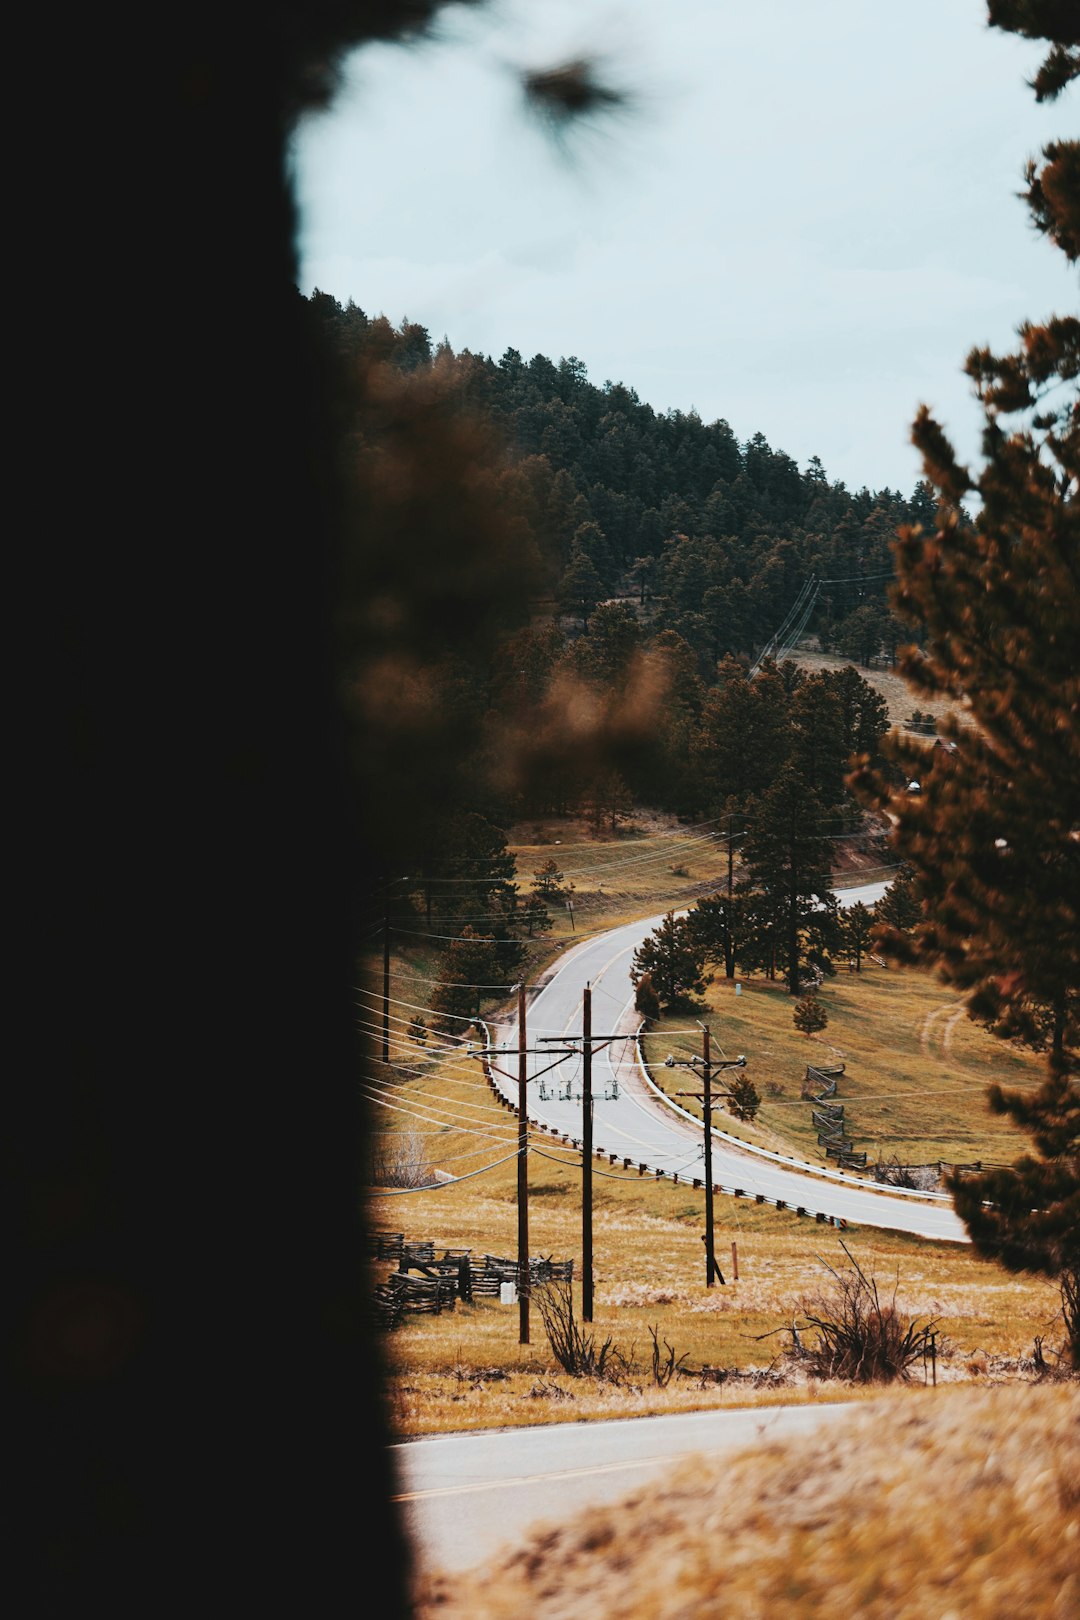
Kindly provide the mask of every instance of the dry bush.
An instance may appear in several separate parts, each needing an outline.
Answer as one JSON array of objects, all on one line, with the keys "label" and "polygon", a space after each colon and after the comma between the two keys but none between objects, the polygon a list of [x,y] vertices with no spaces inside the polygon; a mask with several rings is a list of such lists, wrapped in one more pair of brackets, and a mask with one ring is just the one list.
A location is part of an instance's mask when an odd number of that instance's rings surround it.
[{"label": "dry bush", "polygon": [[394,1132],[378,1140],[371,1154],[371,1185],[404,1188],[422,1188],[432,1186],[437,1179],[428,1160],[423,1133],[415,1131]]},{"label": "dry bush", "polygon": [[871,1172],[873,1180],[881,1184],[912,1189],[917,1185],[910,1168],[902,1163],[894,1152],[887,1161],[880,1155]]},{"label": "dry bush", "polygon": [[[803,1329],[791,1328],[798,1353],[814,1376],[866,1383],[907,1379],[910,1365],[930,1353],[939,1320],[933,1317],[920,1326],[917,1319],[904,1317],[896,1310],[896,1282],[890,1300],[882,1304],[876,1279],[866,1275],[845,1244],[840,1243],[851,1265],[840,1271],[823,1262],[836,1284],[836,1293],[806,1296],[799,1304],[805,1323]],[[806,1346],[798,1335],[807,1328],[816,1331],[816,1343]]]},{"label": "dry bush", "polygon": [[942,1179],[940,1168],[937,1164],[902,1164],[894,1153],[887,1162],[880,1156],[870,1173],[876,1182],[921,1191],[932,1191],[942,1189]]},{"label": "dry bush", "polygon": [[528,1392],[528,1398],[535,1399],[568,1400],[572,1401],[576,1398],[572,1392],[564,1389],[552,1380],[538,1379],[531,1387]]},{"label": "dry bush", "polygon": [[688,1459],[614,1502],[532,1530],[513,1553],[469,1572],[469,1580],[435,1574],[418,1579],[414,1620],[566,1620],[570,1617],[619,1615],[620,1620],[714,1620],[718,1616],[820,1620],[846,1614],[864,1620],[1066,1620],[1080,1612],[1080,1393],[1072,1384],[983,1389],[965,1387],[879,1395],[811,1434],[763,1441],[739,1454]]},{"label": "dry bush", "polygon": [[554,1280],[535,1287],[531,1295],[537,1304],[553,1355],[565,1372],[575,1377],[591,1377],[616,1384],[624,1383],[631,1370],[632,1353],[628,1358],[616,1347],[610,1335],[597,1347],[595,1333],[584,1333],[576,1320],[573,1303],[573,1288],[571,1283]]},{"label": "dry bush", "polygon": [[663,1343],[666,1356],[661,1351],[660,1346],[658,1324],[650,1324],[648,1328],[651,1340],[652,1381],[658,1387],[663,1388],[667,1386],[676,1372],[680,1370],[687,1357],[685,1353],[677,1357],[673,1346],[665,1339]]}]

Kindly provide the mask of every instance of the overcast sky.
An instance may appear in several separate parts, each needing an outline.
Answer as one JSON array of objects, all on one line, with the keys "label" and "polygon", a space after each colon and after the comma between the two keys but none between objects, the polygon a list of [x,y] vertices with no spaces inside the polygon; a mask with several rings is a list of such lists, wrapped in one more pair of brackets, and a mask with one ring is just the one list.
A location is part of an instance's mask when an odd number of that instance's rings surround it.
[{"label": "overcast sky", "polygon": [[[909,492],[922,471],[908,434],[918,403],[930,403],[964,456],[976,455],[980,417],[961,366],[973,344],[1010,348],[1018,322],[1076,308],[1076,281],[1063,256],[1033,231],[1020,191],[1025,160],[1050,139],[1073,133],[1076,107],[1070,95],[1041,108],[1026,85],[1046,48],[987,28],[981,0],[503,0],[476,13],[452,7],[434,39],[415,47],[374,46],[352,54],[337,104],[297,130],[292,157],[301,218],[301,291],[320,289],[398,323],[407,316],[460,351],[579,357],[593,382],[622,381],[658,410],[695,408],[706,422],[725,417],[741,441],[759,431],[803,466],[816,453],[833,480]],[[580,131],[563,152],[526,111],[515,72],[585,54],[599,56],[605,78],[631,92],[632,104],[615,118]]]}]

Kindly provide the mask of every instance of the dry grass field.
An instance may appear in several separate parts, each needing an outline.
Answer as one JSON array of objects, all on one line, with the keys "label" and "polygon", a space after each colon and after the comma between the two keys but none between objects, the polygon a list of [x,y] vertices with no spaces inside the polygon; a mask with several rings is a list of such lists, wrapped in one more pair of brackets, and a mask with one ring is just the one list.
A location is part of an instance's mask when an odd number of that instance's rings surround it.
[{"label": "dry grass field", "polygon": [[[1050,1349],[1061,1342],[1058,1291],[1043,1278],[1015,1278],[974,1257],[965,1244],[935,1244],[869,1228],[838,1231],[786,1212],[721,1197],[715,1200],[717,1256],[726,1282],[707,1289],[704,1278],[702,1193],[646,1178],[594,1175],[594,1323],[581,1325],[601,1345],[608,1337],[632,1364],[621,1383],[564,1375],[552,1354],[537,1305],[530,1308],[530,1343],[519,1343],[519,1307],[484,1299],[440,1315],[409,1317],[387,1337],[394,1426],[407,1435],[705,1408],[848,1397],[851,1387],[809,1378],[791,1356],[790,1325],[804,1296],[832,1288],[826,1265],[842,1271],[848,1264],[841,1242],[904,1316],[938,1324],[937,1382],[992,1383],[1034,1379],[1033,1349],[1037,1337]],[[437,1245],[513,1257],[516,1251],[516,1167],[508,1162],[473,1182],[371,1200],[374,1224]],[[575,1261],[575,1277],[581,1276],[581,1166],[556,1160],[541,1137],[530,1156],[530,1252]],[[662,1388],[653,1380],[651,1328],[683,1360],[683,1368]],[[726,1369],[723,1383],[702,1378],[701,1368]],[[934,1374],[920,1363],[911,1374],[920,1385]]]},{"label": "dry grass field", "polygon": [[[720,976],[709,987],[698,1017],[711,1026],[714,1054],[747,1055],[747,1072],[762,1099],[753,1127],[719,1113],[713,1124],[747,1140],[815,1162],[827,1163],[801,1086],[807,1067],[845,1066],[832,1101],[843,1104],[846,1129],[856,1148],[868,1153],[868,1165],[895,1157],[905,1164],[1011,1162],[1024,1145],[1014,1126],[987,1111],[984,1090],[991,1079],[1017,1088],[1036,1087],[1043,1074],[1039,1057],[998,1041],[968,1019],[961,999],[927,973],[887,968],[865,958],[858,973],[842,970],[823,985],[818,997],[830,1020],[822,1033],[807,1038],[793,1027],[793,1000],[783,985],[759,977],[731,982]],[[669,1053],[681,1058],[702,1052],[696,1017],[663,1019],[642,1043],[654,1082],[672,1092],[686,1086],[663,1062]],[[700,1114],[696,1104],[683,1100],[682,1106]]]},{"label": "dry grass field", "polygon": [[527,891],[535,873],[549,860],[555,860],[567,886],[572,885],[573,922],[565,909],[552,907],[552,935],[567,942],[582,931],[597,931],[640,916],[686,907],[703,894],[713,892],[727,880],[726,822],[684,825],[672,817],[639,811],[614,834],[593,837],[580,818],[566,817],[527,822],[510,829],[510,846],[516,858],[519,886]]},{"label": "dry grass field", "polygon": [[586,1514],[572,1526],[536,1529],[509,1560],[471,1572],[468,1579],[431,1578],[417,1592],[417,1620],[507,1620],[527,1613],[535,1620],[573,1620],[586,1615],[619,1615],[621,1620],[710,1620],[725,1614],[745,1620],[818,1620],[842,1614],[869,1620],[1073,1620],[1080,1609],[1080,1393],[1072,1388],[940,1389],[876,1399],[818,1434],[768,1442],[733,1459],[686,1461],[660,1482]]},{"label": "dry grass field", "polygon": [[[621,1382],[568,1377],[553,1358],[535,1303],[528,1344],[520,1344],[518,1307],[486,1299],[441,1315],[409,1317],[387,1337],[393,1424],[404,1435],[736,1404],[836,1398],[851,1391],[809,1377],[787,1353],[802,1297],[829,1282],[826,1266],[844,1266],[840,1232],[786,1212],[716,1197],[716,1245],[725,1285],[704,1287],[703,1194],[684,1185],[593,1167],[595,1343],[611,1339],[629,1364]],[[1024,1085],[1035,1079],[1039,1061],[996,1042],[969,1023],[956,999],[929,975],[867,965],[826,981],[822,994],[830,1024],[810,1041],[793,1029],[791,997],[762,978],[710,984],[701,1013],[713,1030],[714,1052],[747,1054],[747,1070],[764,1100],[753,1127],[718,1113],[715,1124],[758,1143],[824,1162],[800,1087],[807,1063],[845,1063],[838,1094],[857,1147],[907,1162],[1010,1161],[1027,1143],[988,1112],[982,1096],[988,1079]],[[391,975],[391,1063],[373,1066],[369,1085],[382,1145],[405,1144],[441,1177],[438,1185],[389,1191],[366,1200],[371,1225],[443,1247],[508,1257],[517,1254],[516,1118],[493,1099],[476,1060],[433,1028],[422,1046],[407,1036],[408,1021],[428,1015],[438,949],[418,934],[396,936]],[[973,1257],[967,1245],[934,1244],[874,1230],[849,1228],[842,1236],[853,1256],[906,1317],[938,1324],[938,1384],[1033,1381],[1035,1341],[1042,1341],[1050,1367],[1062,1339],[1057,1289],[1043,1278],[1015,1277]],[[533,979],[579,934],[692,901],[695,881],[714,886],[726,873],[726,851],[668,820],[645,819],[618,839],[592,840],[572,821],[513,829],[521,884],[552,854],[575,889],[575,916],[560,915],[549,936],[533,941],[526,976]],[[582,1264],[581,1164],[574,1152],[537,1133],[529,1143],[530,1252]],[[678,1075],[662,1067],[665,1054],[701,1052],[695,1018],[669,1019],[645,1039],[655,1077]],[[381,1031],[381,953],[358,994],[361,1022],[373,1035]],[[663,1386],[653,1378],[652,1333],[682,1364]],[[702,1376],[702,1368],[725,1370],[723,1382]]]}]

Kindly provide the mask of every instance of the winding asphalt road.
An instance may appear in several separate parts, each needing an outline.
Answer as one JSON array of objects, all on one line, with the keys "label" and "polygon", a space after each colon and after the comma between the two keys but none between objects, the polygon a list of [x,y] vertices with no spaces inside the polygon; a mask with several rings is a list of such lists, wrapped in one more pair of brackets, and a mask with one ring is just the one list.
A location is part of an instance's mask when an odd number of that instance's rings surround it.
[{"label": "winding asphalt road", "polygon": [[458,1574],[479,1563],[512,1556],[529,1530],[570,1523],[593,1506],[617,1502],[626,1493],[659,1478],[674,1465],[697,1455],[735,1454],[779,1437],[807,1433],[840,1420],[852,1409],[850,1402],[675,1414],[585,1423],[577,1422],[416,1438],[390,1447],[398,1503],[419,1571]]},{"label": "winding asphalt road", "polygon": [[[658,916],[627,924],[582,941],[563,956],[526,1009],[526,1042],[528,1049],[528,1116],[533,1126],[578,1147],[582,1140],[581,1055],[560,1056],[560,1037],[581,1031],[583,990],[592,986],[592,1034],[616,1038],[594,1055],[592,1069],[594,1154],[620,1173],[658,1174],[690,1183],[703,1177],[704,1146],[702,1124],[661,1098],[640,1063],[635,1037],[641,1019],[635,1010],[630,972],[634,951],[663,918]],[[752,1198],[839,1225],[863,1225],[900,1231],[939,1241],[968,1242],[967,1234],[947,1195],[876,1189],[852,1174],[746,1146],[713,1127],[713,1186],[721,1193]],[[495,1090],[516,1110],[518,1033],[515,1021],[495,1030],[488,1077]],[[883,884],[839,891],[842,906],[878,898]]]}]

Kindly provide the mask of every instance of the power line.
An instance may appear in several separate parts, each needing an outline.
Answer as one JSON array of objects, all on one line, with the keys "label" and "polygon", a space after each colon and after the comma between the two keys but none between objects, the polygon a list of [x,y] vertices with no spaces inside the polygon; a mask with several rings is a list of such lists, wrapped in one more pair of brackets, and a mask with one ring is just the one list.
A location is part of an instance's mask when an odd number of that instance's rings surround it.
[{"label": "power line", "polygon": [[[476,1136],[487,1135],[492,1140],[506,1140],[506,1132],[494,1131],[489,1128],[491,1122],[484,1116],[478,1118],[465,1114],[456,1113],[444,1103],[442,1113],[438,1112],[438,1104],[428,1104],[427,1110],[417,1107],[408,1107],[405,1103],[390,1100],[393,1093],[389,1094],[374,1081],[363,1082],[365,1099],[371,1104],[421,1121],[430,1125],[464,1130]],[[493,1102],[491,1112],[495,1119],[500,1118]]]},{"label": "power line", "polygon": [[883,579],[888,580],[896,580],[895,570],[888,570],[871,574],[852,576],[844,578],[821,578],[816,582],[820,585],[840,585],[870,583],[877,582]]}]

